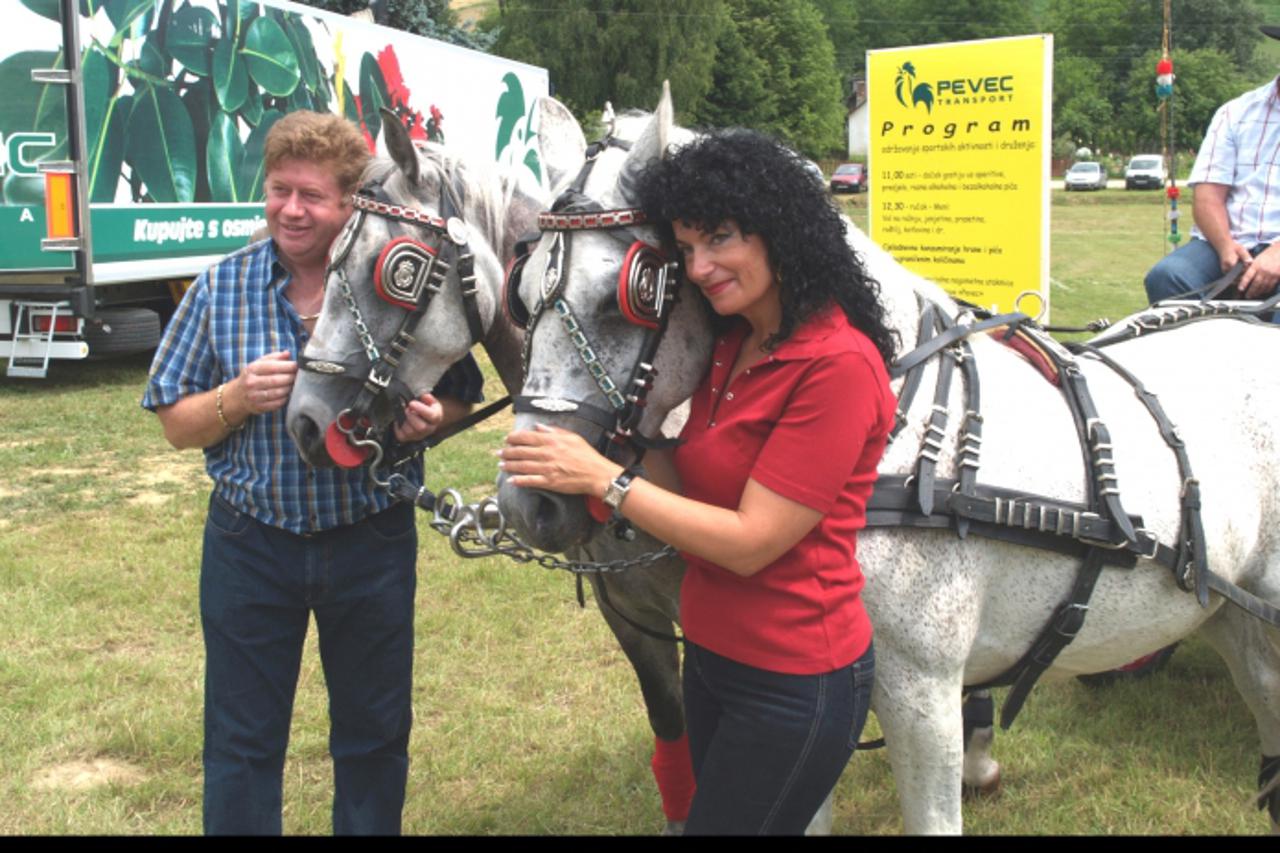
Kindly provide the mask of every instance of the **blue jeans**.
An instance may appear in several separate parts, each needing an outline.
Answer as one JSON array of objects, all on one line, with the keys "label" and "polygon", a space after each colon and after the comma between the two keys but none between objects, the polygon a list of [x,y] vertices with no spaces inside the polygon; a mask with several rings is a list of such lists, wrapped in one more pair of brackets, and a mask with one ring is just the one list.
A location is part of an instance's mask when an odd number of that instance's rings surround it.
[{"label": "blue jeans", "polygon": [[353,525],[303,537],[262,524],[213,496],[206,524],[200,586],[200,604],[206,654],[204,772],[204,829],[207,834],[277,834],[281,833],[282,775],[300,661],[310,613],[315,613],[321,659],[330,701],[330,752],[334,762],[333,830],[339,834],[398,834],[408,769],[417,538],[412,504],[401,504]]},{"label": "blue jeans", "polygon": [[870,646],[861,658],[845,668],[819,675],[793,675],[762,670],[726,658],[687,642],[683,678],[685,710],[692,762],[697,786],[684,834],[750,835],[771,834],[802,834],[850,760],[867,716],[874,677],[874,649]]},{"label": "blue jeans", "polygon": [[[1180,297],[1217,279],[1223,274],[1218,254],[1207,241],[1199,238],[1192,238],[1184,245],[1164,257],[1147,272],[1144,282],[1149,304],[1167,299]],[[1256,257],[1270,244],[1259,244],[1250,249],[1250,254]]]}]

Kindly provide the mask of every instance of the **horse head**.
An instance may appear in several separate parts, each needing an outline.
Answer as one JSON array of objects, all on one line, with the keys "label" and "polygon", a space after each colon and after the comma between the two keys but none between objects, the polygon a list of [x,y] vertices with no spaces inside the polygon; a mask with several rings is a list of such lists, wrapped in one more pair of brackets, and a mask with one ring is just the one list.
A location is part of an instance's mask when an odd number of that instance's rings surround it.
[{"label": "horse head", "polygon": [[[520,331],[511,325],[499,304],[504,263],[546,202],[547,192],[524,170],[509,172],[458,158],[438,145],[414,146],[400,123],[389,116],[383,124],[388,158],[375,159],[352,200],[353,214],[331,249],[322,314],[304,351],[287,413],[288,428],[303,457],[313,465],[360,464],[367,453],[350,441],[385,429],[407,401],[431,389],[450,365],[462,358],[476,342],[484,343],[502,380],[512,389],[518,384]],[[563,141],[565,109],[554,101],[540,107],[540,136],[555,134],[544,146],[542,168],[554,181],[581,158],[581,149]]]},{"label": "horse head", "polygon": [[[680,292],[680,274],[666,257],[657,232],[634,207],[631,189],[640,170],[690,133],[675,126],[669,91],[665,92],[655,114],[625,114],[612,123],[605,139],[592,146],[578,174],[558,195],[552,209],[539,217],[542,237],[508,282],[505,300],[509,313],[526,326],[524,386],[516,408],[516,428],[529,429],[536,423],[552,424],[576,431],[618,461],[628,465],[659,432],[668,413],[691,395],[708,365],[712,345],[708,310],[699,296]],[[559,551],[586,542],[599,526],[582,499],[514,487],[499,477],[499,505],[524,541],[546,550]]]}]

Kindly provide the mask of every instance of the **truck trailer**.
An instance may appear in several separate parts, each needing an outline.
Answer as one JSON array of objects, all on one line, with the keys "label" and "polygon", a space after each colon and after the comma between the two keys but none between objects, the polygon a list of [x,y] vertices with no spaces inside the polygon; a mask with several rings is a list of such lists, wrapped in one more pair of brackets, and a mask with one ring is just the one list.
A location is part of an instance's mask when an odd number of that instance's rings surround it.
[{"label": "truck trailer", "polygon": [[147,351],[155,347],[166,319],[192,278],[262,229],[263,144],[268,130],[281,116],[299,108],[334,112],[356,123],[374,153],[385,108],[395,112],[415,140],[440,142],[529,171],[535,180],[542,180],[534,126],[536,100],[550,91],[547,70],[282,0],[0,0],[6,19],[0,30],[0,353],[8,377],[44,377],[51,361]]}]

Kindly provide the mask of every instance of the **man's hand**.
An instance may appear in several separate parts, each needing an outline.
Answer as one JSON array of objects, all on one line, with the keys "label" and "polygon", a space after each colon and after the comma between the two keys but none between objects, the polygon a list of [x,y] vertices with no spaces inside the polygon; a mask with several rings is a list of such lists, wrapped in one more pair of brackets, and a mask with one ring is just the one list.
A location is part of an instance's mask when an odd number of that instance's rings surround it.
[{"label": "man's hand", "polygon": [[403,444],[410,444],[424,439],[435,432],[441,425],[444,419],[444,408],[439,400],[428,392],[409,402],[405,408],[403,422],[395,424],[394,435],[397,441]]},{"label": "man's hand", "polygon": [[1263,299],[1271,295],[1280,281],[1280,244],[1273,244],[1257,256],[1247,261],[1246,269],[1237,283],[1237,287],[1243,298],[1253,300]]},{"label": "man's hand", "polygon": [[287,351],[277,351],[265,355],[246,365],[237,378],[226,387],[228,391],[236,394],[249,414],[260,414],[280,409],[287,404],[297,373],[297,364]]},{"label": "man's hand", "polygon": [[1218,252],[1221,272],[1225,274],[1238,263],[1243,262],[1246,267],[1252,262],[1253,258],[1247,249],[1239,243],[1230,239]]}]

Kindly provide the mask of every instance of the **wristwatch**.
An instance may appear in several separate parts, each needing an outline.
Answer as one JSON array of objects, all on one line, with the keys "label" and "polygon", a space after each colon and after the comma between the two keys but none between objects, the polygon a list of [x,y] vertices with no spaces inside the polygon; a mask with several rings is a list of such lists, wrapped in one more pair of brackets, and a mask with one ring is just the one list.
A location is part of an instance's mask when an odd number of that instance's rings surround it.
[{"label": "wristwatch", "polygon": [[608,485],[603,496],[603,503],[614,511],[618,511],[630,488],[631,482],[639,472],[636,468],[626,468]]}]

